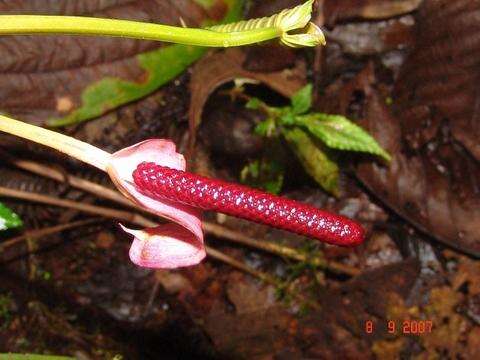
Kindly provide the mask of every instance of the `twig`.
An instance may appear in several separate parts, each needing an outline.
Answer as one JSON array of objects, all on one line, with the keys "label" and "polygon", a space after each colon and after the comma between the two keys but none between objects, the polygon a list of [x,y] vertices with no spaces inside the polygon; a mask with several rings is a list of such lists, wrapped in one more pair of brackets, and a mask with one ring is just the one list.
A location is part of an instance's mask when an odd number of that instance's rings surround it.
[{"label": "twig", "polygon": [[80,189],[93,194],[99,197],[103,198],[134,208],[141,209],[117,191],[88,180],[65,173],[56,169],[40,163],[28,160],[24,160],[12,157],[5,152],[0,150],[0,153],[3,159],[5,159],[14,165],[19,168],[59,182],[66,183],[75,188]]},{"label": "twig", "polygon": [[26,232],[25,234],[7,240],[0,243],[0,252],[4,251],[5,249],[17,244],[27,239],[34,239],[58,233],[59,232],[94,223],[99,221],[99,219],[95,218],[91,219],[77,221],[65,224],[58,225]]},{"label": "twig", "polygon": [[157,224],[138,214],[126,211],[117,210],[109,208],[77,202],[69,200],[60,199],[55,197],[29,192],[18,190],[2,187],[0,187],[0,196],[8,197],[57,206],[74,209],[92,214],[115,219],[135,224],[140,226],[151,227]]},{"label": "twig", "polygon": [[358,275],[361,271],[356,268],[336,262],[329,261],[317,256],[313,257],[303,253],[295,249],[267,241],[259,241],[240,233],[212,223],[204,222],[203,224],[205,231],[215,236],[227,239],[234,242],[252,247],[271,253],[298,261],[308,263],[322,268],[326,268],[334,272],[346,274],[352,276]]},{"label": "twig", "polygon": [[[317,257],[311,257],[302,253],[295,249],[277,244],[267,241],[261,241],[254,239],[236,231],[231,230],[223,226],[216,224],[207,222],[203,222],[203,226],[206,232],[215,236],[234,242],[298,261],[305,262],[324,268],[336,273],[346,274],[350,276],[356,276],[361,272],[357,269],[337,262],[327,260]],[[32,161],[13,158],[3,151],[0,151],[2,157],[19,168],[60,182],[65,182],[74,187],[95,195],[98,197],[106,199],[140,211],[145,212],[146,210],[138,206],[123,196],[119,192],[98,184],[60,171],[45,165]],[[153,226],[151,221],[137,214],[144,223],[139,226]]]}]

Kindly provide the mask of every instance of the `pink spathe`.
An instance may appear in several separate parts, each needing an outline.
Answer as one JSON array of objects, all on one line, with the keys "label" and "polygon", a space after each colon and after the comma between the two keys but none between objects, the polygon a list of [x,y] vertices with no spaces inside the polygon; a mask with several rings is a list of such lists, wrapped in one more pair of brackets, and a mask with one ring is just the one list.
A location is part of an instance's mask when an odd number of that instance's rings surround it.
[{"label": "pink spathe", "polygon": [[202,212],[195,208],[175,202],[155,199],[144,195],[137,190],[132,177],[134,171],[141,162],[150,161],[175,169],[185,171],[186,163],[183,155],[177,153],[175,144],[171,141],[160,139],[153,139],[141,142],[112,154],[110,163],[108,167],[108,172],[112,180],[121,192],[132,201],[158,215],[175,222],[141,230],[131,230],[121,226],[125,231],[134,236],[134,240],[131,246],[129,254],[132,262],[143,267],[168,269],[194,265],[198,264],[206,255],[204,244],[202,227],[200,217]]}]

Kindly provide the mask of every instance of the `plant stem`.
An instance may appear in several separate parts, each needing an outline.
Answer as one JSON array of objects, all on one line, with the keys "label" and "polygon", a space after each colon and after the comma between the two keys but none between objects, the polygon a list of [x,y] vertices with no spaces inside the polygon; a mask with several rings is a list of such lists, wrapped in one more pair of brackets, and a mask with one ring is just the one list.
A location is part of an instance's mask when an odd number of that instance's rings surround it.
[{"label": "plant stem", "polygon": [[73,16],[18,15],[0,15],[0,34],[7,35],[32,34],[52,34],[85,35],[101,35],[171,42],[182,44],[210,47],[224,47],[245,45],[270,40],[282,35],[282,29],[271,27],[227,33],[205,29],[187,28],[142,22],[102,18],[97,18]]},{"label": "plant stem", "polygon": [[20,121],[12,119],[4,115],[0,115],[0,131],[8,133],[50,147],[91,165],[105,172],[110,158],[110,154],[100,149],[89,144],[65,135]]}]

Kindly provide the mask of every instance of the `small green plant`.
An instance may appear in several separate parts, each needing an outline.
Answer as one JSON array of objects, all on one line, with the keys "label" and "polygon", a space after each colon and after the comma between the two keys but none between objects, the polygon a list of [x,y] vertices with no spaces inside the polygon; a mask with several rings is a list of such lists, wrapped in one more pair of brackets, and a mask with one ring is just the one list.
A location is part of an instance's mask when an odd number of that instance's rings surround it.
[{"label": "small green plant", "polygon": [[[260,135],[269,139],[283,137],[296,155],[306,171],[325,190],[334,195],[338,195],[339,191],[338,184],[339,170],[336,159],[338,155],[337,150],[345,151],[362,152],[377,156],[387,161],[391,159],[390,155],[379,145],[375,139],[359,126],[343,116],[314,112],[310,112],[312,101],[312,85],[307,85],[295,94],[291,99],[291,105],[283,107],[271,107],[255,97],[251,99],[246,104],[247,108],[262,110],[266,115],[266,119],[257,125],[255,132]],[[261,178],[263,174],[257,174],[257,178]]]}]

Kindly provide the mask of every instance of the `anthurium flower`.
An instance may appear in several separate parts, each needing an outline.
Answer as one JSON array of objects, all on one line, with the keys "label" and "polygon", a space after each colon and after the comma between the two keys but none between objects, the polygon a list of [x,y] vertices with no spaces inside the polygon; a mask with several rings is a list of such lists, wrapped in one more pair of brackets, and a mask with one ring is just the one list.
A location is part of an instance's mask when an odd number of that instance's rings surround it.
[{"label": "anthurium flower", "polygon": [[0,114],[0,130],[51,147],[107,172],[119,190],[136,204],[153,213],[173,221],[173,223],[160,225],[142,230],[123,229],[135,237],[129,252],[131,260],[139,266],[158,268],[174,268],[198,264],[206,255],[200,218],[200,209],[216,211],[289,231],[340,246],[355,246],[364,241],[364,230],[360,225],[350,219],[292,200],[263,192],[240,185],[185,172],[186,164],[184,157],[176,151],[175,144],[168,140],[157,139],[147,140],[112,154],[71,137],[16,120]]},{"label": "anthurium flower", "polygon": [[123,149],[111,155],[110,161],[107,167],[107,172],[119,190],[127,197],[140,206],[174,222],[142,230],[131,230],[123,226],[121,227],[127,232],[135,237],[129,252],[130,260],[140,266],[155,268],[174,268],[198,264],[206,255],[200,217],[202,213],[198,209],[178,203],[165,200],[157,200],[140,193],[133,181],[132,174],[139,164],[147,161],[151,161],[173,169],[185,171],[186,163],[183,155],[177,153],[175,144],[171,141],[153,138]]}]

